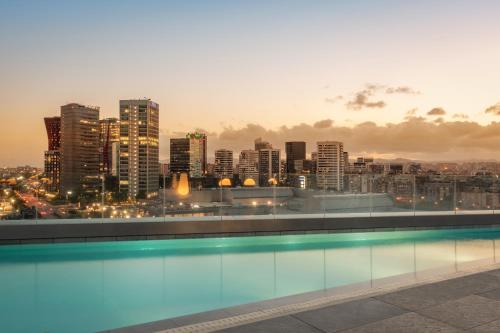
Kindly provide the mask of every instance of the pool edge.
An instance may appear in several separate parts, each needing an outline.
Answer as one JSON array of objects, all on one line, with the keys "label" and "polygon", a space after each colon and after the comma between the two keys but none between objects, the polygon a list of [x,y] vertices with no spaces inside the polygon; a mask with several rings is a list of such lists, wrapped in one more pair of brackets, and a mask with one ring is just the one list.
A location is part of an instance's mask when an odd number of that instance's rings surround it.
[{"label": "pool edge", "polygon": [[[141,324],[103,331],[99,333],[206,333],[283,316],[366,298],[378,296],[388,293],[476,274],[500,269],[500,262],[488,265],[480,266],[471,266],[457,272],[440,274],[422,279],[418,281],[403,281],[399,283],[390,283],[376,287],[357,289],[358,284],[330,288],[325,290],[315,291],[258,302],[203,312],[190,315],[172,318]],[[375,281],[383,281],[383,278]],[[390,276],[387,280],[392,279]]]}]

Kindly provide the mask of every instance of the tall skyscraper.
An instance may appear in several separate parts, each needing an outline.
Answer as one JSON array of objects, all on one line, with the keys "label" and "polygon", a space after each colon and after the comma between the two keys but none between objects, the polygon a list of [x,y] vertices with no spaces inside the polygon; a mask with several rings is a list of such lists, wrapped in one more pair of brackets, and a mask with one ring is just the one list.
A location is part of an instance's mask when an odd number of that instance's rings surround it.
[{"label": "tall skyscraper", "polygon": [[238,169],[238,173],[240,181],[243,182],[248,179],[252,179],[257,185],[259,180],[258,161],[259,155],[258,151],[254,150],[242,150],[239,156]]},{"label": "tall skyscraper", "polygon": [[173,173],[189,172],[189,166],[190,156],[189,152],[190,146],[190,142],[188,138],[170,138],[170,172]]},{"label": "tall skyscraper", "polygon": [[149,99],[140,99],[136,100],[120,100],[120,150],[119,173],[119,183],[120,191],[128,193],[129,198],[149,198],[157,195],[159,188],[159,105]]},{"label": "tall skyscraper", "polygon": [[44,118],[44,121],[47,133],[48,139],[48,151],[55,150],[59,150],[61,145],[61,116],[56,116],[54,117],[48,117]]},{"label": "tall skyscraper", "polygon": [[324,189],[328,189],[338,191],[343,191],[344,162],[343,159],[343,143],[334,141],[322,141],[317,143],[317,183],[319,188]]},{"label": "tall skyscraper", "polygon": [[267,141],[263,141],[262,138],[256,138],[254,142],[255,150],[258,151],[262,149],[272,149],[272,145],[268,142]]},{"label": "tall skyscraper", "polygon": [[[116,118],[107,118],[99,121],[99,128],[100,140],[99,144],[100,152],[100,172],[107,175],[111,175],[113,170],[117,170],[118,166],[119,160],[113,154],[113,144],[119,143],[120,139],[120,121]],[[115,147],[116,150],[116,144]]]},{"label": "tall skyscraper", "polygon": [[64,196],[69,191],[89,194],[94,193],[99,190],[99,108],[74,103],[61,106],[61,177],[60,184],[61,192]]},{"label": "tall skyscraper", "polygon": [[113,142],[111,146],[111,170],[110,174],[117,177],[118,176],[120,157],[120,142]]},{"label": "tall skyscraper", "polygon": [[317,161],[318,153],[316,152],[312,152],[311,155],[311,172],[312,174],[316,174],[317,172]]},{"label": "tall skyscraper", "polygon": [[262,149],[258,151],[259,155],[259,167],[258,165],[259,173],[259,186],[269,186],[269,180],[273,178],[277,181],[279,181],[281,177],[280,156],[280,149]]},{"label": "tall skyscraper", "polygon": [[188,133],[187,137],[189,140],[189,170],[191,178],[200,178],[206,175],[207,171],[207,138],[206,134],[196,132],[194,133]]},{"label": "tall skyscraper", "polygon": [[345,151],[343,153],[344,170],[344,172],[345,172],[350,169],[349,157],[349,153]]},{"label": "tall skyscraper", "polygon": [[168,176],[170,173],[170,165],[168,163],[164,163],[160,162],[159,168],[160,172],[160,175],[164,177]]},{"label": "tall skyscraper", "polygon": [[296,161],[304,161],[306,158],[306,142],[285,142],[286,162],[286,172],[292,174],[299,172],[296,167]]},{"label": "tall skyscraper", "polygon": [[214,173],[215,177],[220,178],[233,178],[233,151],[225,149],[220,149],[215,151],[215,160]]},{"label": "tall skyscraper", "polygon": [[49,179],[47,190],[50,192],[59,192],[61,161],[60,155],[61,135],[61,117],[48,117],[44,119],[48,140],[48,150],[44,152],[44,169],[45,177]]}]

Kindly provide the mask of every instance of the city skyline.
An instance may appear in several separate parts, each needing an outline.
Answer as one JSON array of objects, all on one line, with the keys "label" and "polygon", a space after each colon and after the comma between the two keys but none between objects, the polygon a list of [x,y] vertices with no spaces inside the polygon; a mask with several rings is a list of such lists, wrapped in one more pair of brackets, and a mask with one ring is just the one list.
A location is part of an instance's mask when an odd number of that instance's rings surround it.
[{"label": "city skyline", "polygon": [[[261,137],[283,151],[285,141],[305,140],[309,147],[322,140],[341,140],[352,155],[392,158],[400,157],[424,160],[500,159],[499,97],[496,80],[500,73],[500,48],[494,41],[498,39],[500,24],[495,16],[500,6],[496,1],[474,1],[401,3],[392,1],[320,2],[205,2],[147,1],[142,3],[109,1],[105,3],[49,1],[43,5],[35,1],[0,3],[0,41],[8,51],[0,56],[2,114],[6,123],[3,134],[6,142],[0,146],[0,166],[30,165],[43,166],[43,157],[38,153],[45,149],[44,124],[38,119],[55,116],[60,106],[73,102],[100,106],[102,118],[117,117],[120,99],[150,97],[162,106],[160,125],[160,160],[168,160],[169,139],[195,130],[207,132],[209,156],[217,149],[249,150],[255,138]],[[148,80],[127,80],[128,76],[139,76],[148,73]],[[129,51],[128,46],[133,40],[138,50]],[[136,15],[140,10],[147,11],[149,15]]]},{"label": "city skyline", "polygon": [[[257,124],[248,124],[245,128],[235,129],[229,128],[219,134],[197,127],[193,132],[206,134],[208,159],[209,164],[215,162],[215,154],[219,149],[239,152],[251,149],[254,144],[255,140],[261,140],[282,151],[286,151],[286,143],[302,140],[308,147],[315,146],[318,141],[331,140],[345,142],[352,148],[348,150],[352,153],[351,161],[359,157],[368,156],[382,160],[411,160],[425,162],[455,162],[478,161],[499,161],[500,158],[488,151],[491,147],[483,147],[486,155],[474,156],[458,156],[450,158],[443,157],[442,153],[450,150],[449,148],[440,146],[428,147],[436,157],[426,157],[419,154],[407,153],[413,149],[418,150],[420,144],[431,143],[437,137],[429,136],[427,130],[435,130],[440,126],[448,126],[447,131],[454,131],[457,135],[461,127],[476,127],[476,132],[479,137],[492,132],[497,128],[500,132],[500,123],[493,123],[482,129],[475,123],[454,122],[449,124],[444,123],[440,118],[433,122],[426,121],[423,117],[409,117],[405,122],[398,124],[388,124],[381,126],[373,122],[365,122],[352,127],[336,127],[332,119],[327,119],[316,122],[311,125],[303,123],[289,128],[284,126],[276,130],[269,130]],[[170,140],[187,137],[189,132],[174,131],[168,134],[160,133],[159,137],[160,147],[159,162],[170,162]],[[390,134],[386,136],[395,138],[393,142],[369,142],[374,138],[383,136],[386,131],[398,132],[402,135],[410,137],[416,133],[421,142],[400,141]],[[5,168],[26,165],[31,165],[37,167],[43,166],[43,155],[41,165],[34,163],[20,163],[16,165],[5,164],[0,166]],[[310,158],[315,149],[308,148],[305,157]],[[470,145],[463,152],[478,150],[476,146]],[[40,121],[44,123],[46,118],[58,118],[57,114],[43,117]],[[107,118],[100,118],[100,122],[116,119],[114,116]],[[377,153],[378,149],[387,151],[387,153]],[[99,106],[86,106],[99,109]],[[34,160],[40,159],[38,155]],[[493,146],[496,142],[490,142]],[[393,144],[393,152],[390,151]],[[364,136],[362,132],[366,132]]]}]

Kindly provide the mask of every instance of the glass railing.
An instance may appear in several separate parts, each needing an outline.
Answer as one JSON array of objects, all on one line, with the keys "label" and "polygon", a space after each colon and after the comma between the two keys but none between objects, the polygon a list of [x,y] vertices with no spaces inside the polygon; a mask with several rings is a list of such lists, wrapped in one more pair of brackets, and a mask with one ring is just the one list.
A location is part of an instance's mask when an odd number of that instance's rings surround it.
[{"label": "glass railing", "polygon": [[160,187],[158,194],[149,198],[131,200],[107,190],[103,196],[99,192],[91,196],[77,196],[71,193],[61,196],[24,187],[13,188],[7,187],[0,190],[0,216],[2,224],[21,220],[25,223],[83,223],[161,221],[253,219],[272,219],[326,217],[404,215],[498,214],[500,210],[500,182],[497,175],[473,176],[422,174],[346,174],[340,179],[332,175],[308,174],[288,174],[270,179],[259,186],[257,181],[242,186],[239,180],[203,182],[199,181],[181,185],[171,181]]}]

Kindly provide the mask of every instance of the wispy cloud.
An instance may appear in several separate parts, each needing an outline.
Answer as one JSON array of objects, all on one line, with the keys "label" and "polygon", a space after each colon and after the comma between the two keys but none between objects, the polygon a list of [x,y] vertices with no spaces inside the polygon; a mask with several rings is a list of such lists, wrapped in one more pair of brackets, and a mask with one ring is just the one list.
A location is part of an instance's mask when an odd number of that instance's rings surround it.
[{"label": "wispy cloud", "polygon": [[396,87],[389,87],[385,90],[386,94],[400,94],[417,95],[422,93],[408,86],[400,86]]},{"label": "wispy cloud", "polygon": [[[348,109],[353,110],[360,110],[364,108],[383,108],[387,106],[387,102],[382,99],[378,98],[374,100],[372,99],[377,95],[384,94],[388,95],[399,94],[412,95],[416,95],[420,94],[420,92],[408,86],[398,86],[394,87],[386,85],[378,84],[366,84],[364,89],[354,93],[352,99],[345,104]],[[333,100],[330,102],[334,102]]]},{"label": "wispy cloud", "polygon": [[413,108],[409,110],[405,113],[405,120],[408,120],[414,118],[418,110],[418,108]]},{"label": "wispy cloud", "polygon": [[457,119],[468,119],[469,117],[468,115],[461,113],[459,114],[454,114],[452,117],[452,118]]},{"label": "wispy cloud", "polygon": [[342,100],[343,100],[343,96],[339,95],[334,97],[329,97],[325,98],[325,102],[327,103],[334,104],[339,101]]},{"label": "wispy cloud", "polygon": [[318,129],[327,128],[331,127],[333,124],[333,120],[329,119],[325,119],[314,123],[313,126],[313,127]]},{"label": "wispy cloud", "polygon": [[441,116],[446,114],[446,112],[443,108],[439,107],[436,107],[427,112],[427,115],[432,116]]},{"label": "wispy cloud", "polygon": [[346,103],[346,107],[351,110],[360,110],[364,108],[383,108],[387,105],[385,101],[381,100],[373,102],[369,100],[369,96],[361,92],[356,94],[356,95],[353,99]]},{"label": "wispy cloud", "polygon": [[364,89],[356,93],[352,99],[346,103],[346,107],[351,110],[360,110],[364,108],[383,108],[387,105],[385,101],[381,100],[376,101],[372,101],[368,100],[378,91],[384,88],[384,86],[376,84],[367,84]]},{"label": "wispy cloud", "polygon": [[485,110],[485,113],[491,113],[495,115],[500,115],[500,103],[498,103],[489,107]]}]

